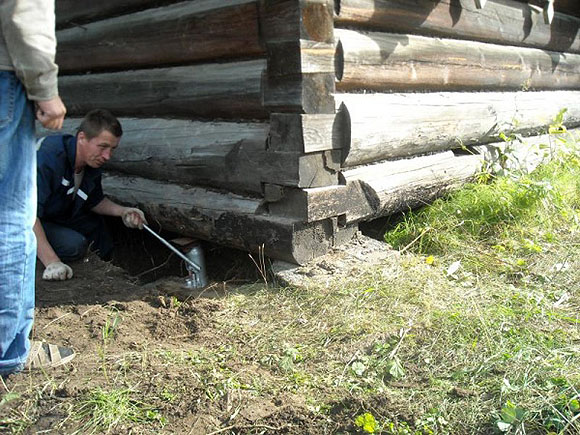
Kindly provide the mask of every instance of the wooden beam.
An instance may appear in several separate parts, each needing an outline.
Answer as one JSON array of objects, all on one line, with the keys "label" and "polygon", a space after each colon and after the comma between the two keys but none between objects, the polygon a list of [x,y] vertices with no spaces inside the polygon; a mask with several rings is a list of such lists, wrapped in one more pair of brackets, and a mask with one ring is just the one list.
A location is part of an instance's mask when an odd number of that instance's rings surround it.
[{"label": "wooden beam", "polygon": [[95,108],[106,107],[118,116],[136,116],[141,117],[156,116],[224,118],[237,119],[267,119],[268,112],[262,107],[261,78],[266,63],[262,59],[242,62],[177,67],[61,77],[59,81],[60,93],[70,114],[83,116],[88,111]]},{"label": "wooden beam", "polygon": [[386,159],[421,154],[481,143],[496,143],[499,133],[531,135],[546,130],[561,109],[567,109],[563,122],[570,128],[580,125],[579,91],[544,91],[546,92],[478,93],[476,98],[470,93],[384,94],[336,94],[337,104],[344,104],[343,110],[348,113],[345,130],[350,133],[343,150],[343,168]]},{"label": "wooden beam", "polygon": [[268,50],[268,66],[264,79],[263,105],[272,112],[287,112],[313,114],[334,114],[334,100],[332,96],[335,90],[334,83],[333,0],[269,0],[263,3],[262,34]]},{"label": "wooden beam", "polygon": [[306,189],[300,189],[271,185],[267,186],[265,197],[270,214],[299,220],[305,222],[311,222],[332,217],[338,217],[348,224],[361,220],[366,220],[428,203],[440,195],[468,181],[484,167],[496,174],[508,169],[513,171],[530,172],[542,163],[546,163],[558,153],[567,151],[562,139],[571,145],[580,140],[580,129],[574,129],[560,135],[541,135],[524,138],[520,137],[512,142],[500,142],[484,145],[478,145],[458,153],[448,151],[431,155],[361,166],[341,172],[340,178],[343,185]]},{"label": "wooden beam", "polygon": [[357,207],[356,201],[360,201],[362,199],[352,194],[347,186],[331,186],[308,189],[285,188],[282,198],[268,203],[268,211],[273,215],[297,219],[303,222],[312,222],[328,218],[346,214],[350,207]]},{"label": "wooden beam", "polygon": [[[260,195],[262,191],[262,177],[271,170],[265,164],[266,140],[269,127],[267,123],[206,122],[178,120],[150,119],[126,119],[121,119],[124,133],[121,143],[108,163],[107,168],[129,174],[160,180],[192,185],[199,185],[227,189],[234,192],[249,192]],[[291,174],[287,172],[285,178],[290,178]]]},{"label": "wooden beam", "polygon": [[382,216],[386,216],[401,211],[425,205],[470,180],[481,171],[483,159],[480,155],[469,155],[457,156],[448,151],[439,154],[417,157],[411,159],[386,162],[368,167],[363,167],[343,172],[347,185],[360,184],[360,191],[364,192],[364,197],[357,201],[367,205],[366,209],[360,208],[346,213],[347,223]]},{"label": "wooden beam", "polygon": [[333,0],[269,0],[264,3],[263,28],[264,37],[268,42],[297,40],[301,39],[319,42],[331,43],[333,38]]},{"label": "wooden beam", "polygon": [[280,151],[305,153],[309,153],[330,150],[341,150],[344,146],[344,134],[341,130],[345,124],[339,122],[336,114],[305,115],[282,113],[272,113],[270,119],[270,123],[271,127],[268,138],[268,148],[273,151]]},{"label": "wooden beam", "polygon": [[73,72],[93,70],[134,69],[146,66],[177,65],[211,59],[264,56],[266,50],[260,45],[258,5],[255,0],[221,0],[211,2],[205,1],[185,2],[92,23],[86,25],[57,32],[58,45],[57,62],[61,72]]},{"label": "wooden beam", "polygon": [[334,74],[335,46],[333,43],[323,43],[314,41],[302,40],[294,40],[290,41],[278,41],[267,43],[268,59],[268,67],[267,72],[270,77],[277,77],[301,74],[323,73]]},{"label": "wooden beam", "polygon": [[508,47],[486,43],[406,35],[371,32],[367,33],[338,29],[334,32],[338,40],[336,65],[337,79],[337,90],[343,92],[366,89],[376,91],[399,90],[448,90],[541,89],[580,89],[580,55],[560,53],[521,47]]},{"label": "wooden beam", "polygon": [[146,214],[151,226],[235,248],[255,252],[263,251],[267,256],[299,264],[303,264],[325,253],[338,242],[353,234],[355,227],[341,228],[332,219],[306,224],[291,219],[269,216],[261,213],[261,202],[255,199],[198,188],[189,188],[136,177],[128,177],[109,175],[103,178],[103,187],[106,195],[122,203],[140,207]]},{"label": "wooden beam", "polygon": [[[120,118],[124,133],[119,146],[105,167],[110,170],[141,177],[183,184],[225,189],[234,192],[262,196],[264,183],[275,183],[280,185],[304,188],[338,184],[338,173],[340,166],[340,153],[333,150],[306,154],[296,152],[278,152],[265,149],[269,127],[266,123],[207,122],[181,120]],[[82,119],[68,117],[60,133],[74,134]],[[55,132],[39,128],[38,136],[47,136]]]},{"label": "wooden beam", "polygon": [[305,222],[312,222],[333,217],[342,216],[344,221],[349,224],[362,220],[372,219],[426,204],[450,190],[459,186],[469,180],[482,169],[483,157],[479,155],[456,156],[450,151],[442,153],[364,166],[342,172],[341,177],[345,185],[306,189],[285,188],[282,198],[268,203],[268,209],[271,215],[290,217]]},{"label": "wooden beam", "polygon": [[158,7],[173,3],[176,3],[183,0],[102,0],[98,1],[90,0],[55,0],[55,7],[56,23],[58,28],[74,26],[88,22],[129,13],[145,9]]},{"label": "wooden beam", "polygon": [[473,0],[410,1],[406,0],[335,0],[335,21],[337,27],[361,28],[400,33],[411,33],[490,42],[505,45],[514,45],[546,49],[554,51],[580,53],[580,19],[556,13],[551,25],[545,25],[542,10],[538,11],[526,4],[511,0],[489,0],[483,9],[477,9]]},{"label": "wooden beam", "polygon": [[263,99],[263,106],[272,112],[287,112],[313,114],[331,114],[335,113],[335,102],[333,95],[335,88],[335,79],[334,74],[323,73],[321,74],[299,74],[290,76],[276,77],[265,76],[264,82]]}]

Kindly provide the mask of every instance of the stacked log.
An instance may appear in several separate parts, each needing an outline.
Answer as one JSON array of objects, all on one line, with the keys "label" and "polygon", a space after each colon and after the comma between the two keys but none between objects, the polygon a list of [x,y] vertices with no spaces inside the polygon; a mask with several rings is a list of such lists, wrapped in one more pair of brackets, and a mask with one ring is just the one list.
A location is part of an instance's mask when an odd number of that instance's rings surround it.
[{"label": "stacked log", "polygon": [[386,90],[444,90],[449,91],[479,89],[535,90],[542,89],[580,89],[580,55],[556,52],[533,48],[517,48],[487,43],[399,34],[371,32],[360,32],[338,28],[335,34],[338,40],[336,60],[337,89],[343,93],[363,89],[380,92]]},{"label": "stacked log", "polygon": [[580,53],[579,19],[568,15],[556,13],[551,24],[546,24],[540,11],[527,4],[512,0],[489,0],[484,9],[478,9],[473,0],[442,0],[438,1],[400,0],[337,0],[335,4],[336,26],[396,33],[435,36],[493,43],[502,45],[540,48],[558,52]]},{"label": "stacked log", "polygon": [[496,141],[500,133],[530,135],[547,130],[561,109],[567,108],[563,121],[570,126],[580,125],[580,91],[547,91],[543,92],[516,92],[512,93],[490,92],[474,94],[470,93],[340,94],[336,96],[337,102],[347,114],[345,122],[350,126],[345,128],[350,134],[350,139],[346,143],[343,152],[343,167],[349,167],[385,159],[410,156]]},{"label": "stacked log", "polygon": [[[63,30],[58,31],[58,53],[57,60],[61,71],[69,72],[120,69],[130,69],[167,64],[180,64],[198,62],[206,60],[229,59],[241,56],[248,57],[259,57],[265,54],[260,41],[258,3],[250,0],[232,0],[206,1],[184,2],[110,18]],[[92,1],[93,8],[103,12],[104,6],[96,7]],[[160,2],[149,2],[156,5]]]}]

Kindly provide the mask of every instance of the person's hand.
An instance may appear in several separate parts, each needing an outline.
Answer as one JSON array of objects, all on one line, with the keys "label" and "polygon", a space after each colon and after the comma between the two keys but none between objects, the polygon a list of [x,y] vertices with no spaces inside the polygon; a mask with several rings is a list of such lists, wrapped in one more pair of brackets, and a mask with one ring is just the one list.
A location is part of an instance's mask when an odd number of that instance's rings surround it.
[{"label": "person's hand", "polygon": [[73,272],[71,268],[67,265],[59,261],[58,261],[48,264],[43,273],[42,278],[48,281],[55,281],[59,280],[63,281],[69,279],[73,277]]},{"label": "person's hand", "polygon": [[43,127],[50,129],[57,130],[62,128],[63,123],[66,112],[66,108],[60,97],[58,96],[46,101],[36,101],[36,117]]},{"label": "person's hand", "polygon": [[140,209],[136,208],[131,208],[127,207],[123,210],[121,218],[123,222],[126,227],[135,229],[136,228],[143,229],[143,224],[147,224],[144,214]]}]

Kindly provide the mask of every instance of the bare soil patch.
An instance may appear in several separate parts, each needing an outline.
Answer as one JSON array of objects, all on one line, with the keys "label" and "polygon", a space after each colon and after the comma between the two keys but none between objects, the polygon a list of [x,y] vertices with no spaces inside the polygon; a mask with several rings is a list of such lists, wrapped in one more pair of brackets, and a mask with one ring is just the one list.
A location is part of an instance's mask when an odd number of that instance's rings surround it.
[{"label": "bare soil patch", "polygon": [[[233,371],[241,368],[222,366],[219,360],[219,348],[228,345],[228,339],[214,331],[215,317],[224,307],[221,298],[226,292],[234,291],[237,278],[216,282],[203,291],[189,291],[182,286],[183,278],[178,276],[167,277],[150,283],[142,283],[122,269],[93,255],[74,265],[74,279],[62,282],[47,282],[40,279],[42,267],[38,270],[36,297],[37,307],[33,335],[35,339],[71,346],[78,353],[72,363],[46,372],[21,373],[5,380],[6,389],[19,397],[0,407],[0,427],[7,432],[48,433],[88,433],[90,428],[83,427],[84,419],[75,419],[75,407],[96,390],[110,391],[124,387],[134,391],[134,396],[142,398],[144,404],[164,418],[158,423],[117,425],[112,433],[181,433],[206,434],[225,429],[223,433],[309,433],[314,420],[299,398],[284,394],[268,393],[261,397],[240,392],[237,397],[223,396],[203,379],[207,371]],[[260,366],[242,368],[247,379],[264,376]],[[207,349],[216,351],[215,359],[208,358]],[[222,253],[222,258],[234,258],[236,253],[226,255]]]}]

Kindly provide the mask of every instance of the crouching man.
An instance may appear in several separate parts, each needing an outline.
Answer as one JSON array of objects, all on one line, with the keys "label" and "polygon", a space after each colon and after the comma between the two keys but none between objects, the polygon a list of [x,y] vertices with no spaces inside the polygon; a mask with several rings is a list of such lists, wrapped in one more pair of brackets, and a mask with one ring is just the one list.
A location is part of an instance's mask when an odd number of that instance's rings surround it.
[{"label": "crouching man", "polygon": [[83,258],[89,246],[105,261],[111,260],[113,245],[111,237],[105,228],[104,215],[121,217],[126,227],[142,229],[146,221],[142,210],[119,205],[104,196],[101,183],[102,165],[108,161],[119,144],[123,129],[118,121],[109,111],[97,109],[90,112],[86,115],[78,129],[76,136],[68,135],[60,135],[48,136],[40,140],[37,155],[37,181],[38,199],[37,218],[34,229],[37,240],[37,256],[45,267],[42,277],[46,280],[65,280],[73,277],[73,272],[70,266],[65,263]]}]

